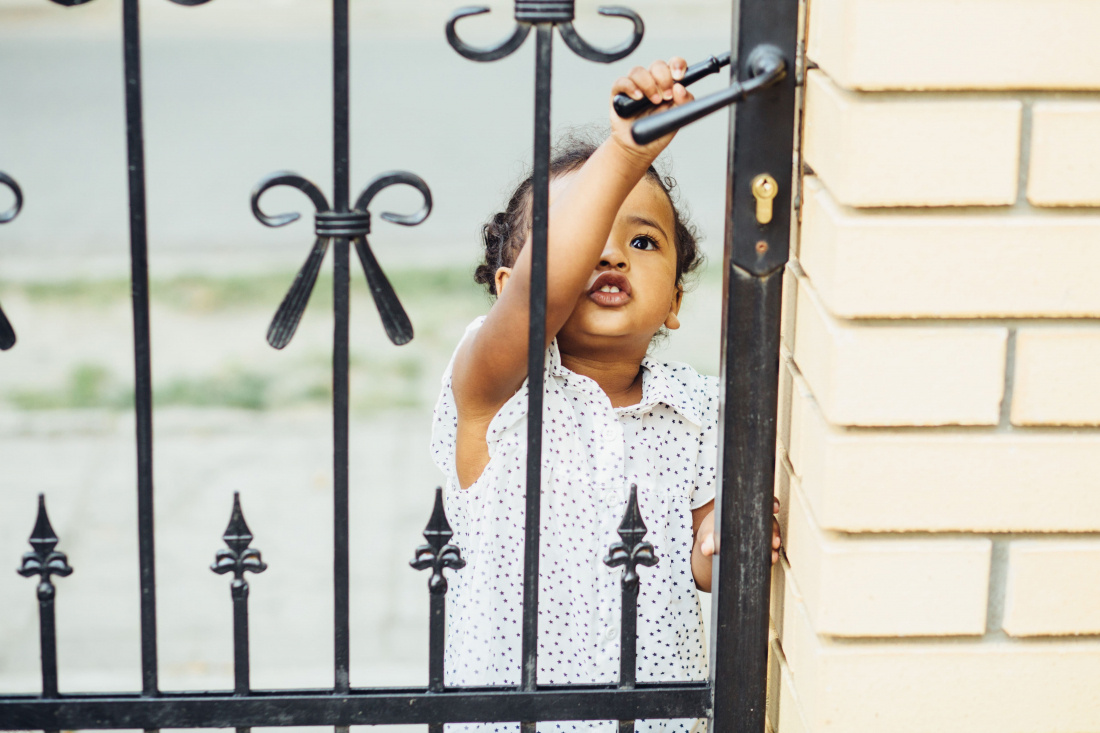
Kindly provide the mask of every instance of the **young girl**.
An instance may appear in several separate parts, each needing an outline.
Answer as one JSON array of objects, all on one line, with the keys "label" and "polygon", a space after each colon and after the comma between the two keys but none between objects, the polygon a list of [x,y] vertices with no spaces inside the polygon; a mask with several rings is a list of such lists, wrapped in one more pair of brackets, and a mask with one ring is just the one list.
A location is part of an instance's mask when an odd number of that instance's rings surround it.
[{"label": "young girl", "polygon": [[[674,135],[640,147],[630,138],[630,122],[611,113],[611,136],[598,147],[575,143],[558,152],[551,164],[537,675],[539,684],[615,683],[619,668],[621,568],[608,568],[602,561],[616,536],[632,483],[637,483],[641,513],[660,561],[652,568],[640,568],[637,677],[640,682],[701,680],[707,676],[706,643],[696,588],[710,590],[717,452],[718,382],[683,364],[652,359],[646,352],[658,331],[678,328],[684,278],[701,260],[691,228],[683,222],[652,163]],[[529,178],[484,228],[486,259],[476,276],[497,298],[488,314],[470,325],[444,377],[433,430],[433,459],[447,476],[446,509],[467,566],[449,575],[446,683],[461,686],[519,684],[520,668],[526,446],[527,366],[531,183]],[[659,111],[689,102],[693,97],[679,82],[687,63],[675,58],[635,70],[615,82],[610,93],[649,98]],[[643,730],[689,730],[697,721],[651,721]],[[595,724],[539,725],[570,730]],[[511,731],[519,726],[493,724],[486,728]]]}]

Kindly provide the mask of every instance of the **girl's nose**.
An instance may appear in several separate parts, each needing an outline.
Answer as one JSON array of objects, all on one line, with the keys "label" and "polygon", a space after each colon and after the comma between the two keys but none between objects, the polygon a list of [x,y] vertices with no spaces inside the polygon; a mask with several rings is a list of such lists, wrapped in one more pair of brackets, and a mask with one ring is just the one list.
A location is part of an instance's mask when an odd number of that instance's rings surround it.
[{"label": "girl's nose", "polygon": [[610,238],[601,254],[600,265],[601,268],[627,269],[629,264],[628,255],[625,247]]}]

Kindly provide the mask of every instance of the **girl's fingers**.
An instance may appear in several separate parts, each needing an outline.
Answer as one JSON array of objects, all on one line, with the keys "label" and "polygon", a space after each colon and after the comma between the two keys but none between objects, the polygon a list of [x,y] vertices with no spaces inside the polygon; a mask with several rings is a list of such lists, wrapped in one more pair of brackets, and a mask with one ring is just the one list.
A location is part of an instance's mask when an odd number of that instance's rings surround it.
[{"label": "girl's fingers", "polygon": [[673,103],[678,106],[691,101],[695,98],[682,84],[676,83],[673,87]]},{"label": "girl's fingers", "polygon": [[630,72],[629,77],[652,103],[659,104],[663,101],[661,90],[658,86],[652,74],[647,70],[641,67],[636,67]]},{"label": "girl's fingers", "polygon": [[620,93],[625,94],[636,101],[642,99],[645,95],[635,82],[628,77],[621,77],[615,81],[612,87],[611,94],[612,97]]},{"label": "girl's fingers", "polygon": [[712,556],[714,553],[714,543],[713,534],[707,536],[703,541],[701,545],[701,551],[704,556]]},{"label": "girl's fingers", "polygon": [[780,503],[777,498],[773,498],[773,514],[777,514],[780,510]]},{"label": "girl's fingers", "polygon": [[771,556],[772,554],[771,561],[773,565],[777,563],[778,561],[778,552],[774,551],[772,551]]},{"label": "girl's fingers", "polygon": [[681,80],[686,72],[688,65],[684,58],[673,56],[675,57],[670,58],[668,63],[670,68],[673,79],[677,81]]},{"label": "girl's fingers", "polygon": [[778,550],[781,546],[781,542],[780,528],[778,522],[773,518],[773,532],[772,545],[773,549]]},{"label": "girl's fingers", "polygon": [[662,60],[657,60],[652,63],[649,70],[661,92],[663,100],[670,101],[673,99],[673,79],[670,67],[667,63]]}]

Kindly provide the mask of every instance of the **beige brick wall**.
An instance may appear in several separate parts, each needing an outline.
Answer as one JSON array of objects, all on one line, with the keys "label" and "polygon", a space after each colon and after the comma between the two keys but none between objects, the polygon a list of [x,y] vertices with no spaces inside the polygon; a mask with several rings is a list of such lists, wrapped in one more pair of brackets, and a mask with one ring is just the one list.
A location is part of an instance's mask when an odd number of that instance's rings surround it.
[{"label": "beige brick wall", "polygon": [[1100,731],[1100,42],[1100,0],[810,0],[800,225],[784,284],[777,482],[786,550],[773,579],[768,728],[776,733],[1079,733]]}]

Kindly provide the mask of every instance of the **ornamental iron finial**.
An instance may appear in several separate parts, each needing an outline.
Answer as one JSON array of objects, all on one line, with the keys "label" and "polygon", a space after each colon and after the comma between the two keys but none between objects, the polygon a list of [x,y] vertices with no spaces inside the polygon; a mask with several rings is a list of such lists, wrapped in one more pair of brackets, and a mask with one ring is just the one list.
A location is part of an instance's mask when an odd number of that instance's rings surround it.
[{"label": "ornamental iron finial", "polygon": [[70,575],[74,570],[68,564],[66,554],[55,550],[59,540],[48,518],[43,494],[39,494],[37,519],[29,541],[34,551],[24,554],[21,566],[17,572],[24,577],[38,575],[41,579],[38,589],[40,600],[44,595],[53,596],[53,587],[50,576],[55,575],[63,577]]},{"label": "ornamental iron finial", "polygon": [[218,574],[233,572],[235,577],[234,584],[244,583],[244,572],[262,573],[268,566],[262,561],[260,551],[249,547],[253,537],[244,519],[239,500],[239,492],[234,492],[234,501],[230,519],[222,538],[230,549],[221,549],[216,552],[216,560],[211,566],[211,570]]},{"label": "ornamental iron finial", "polygon": [[442,489],[437,487],[432,515],[423,533],[428,544],[422,545],[416,549],[414,559],[409,563],[414,569],[421,570],[431,568],[433,572],[429,581],[430,592],[434,594],[446,593],[448,585],[443,572],[443,568],[462,569],[467,563],[462,559],[460,548],[448,542],[454,534],[446,518],[443,501]]},{"label": "ornamental iron finial", "polygon": [[636,484],[631,484],[631,492],[623,518],[618,530],[621,541],[613,543],[610,547],[608,556],[603,560],[609,567],[624,566],[623,587],[638,585],[639,579],[636,569],[639,564],[649,567],[656,565],[659,560],[651,543],[643,540],[647,530],[640,513]]}]

